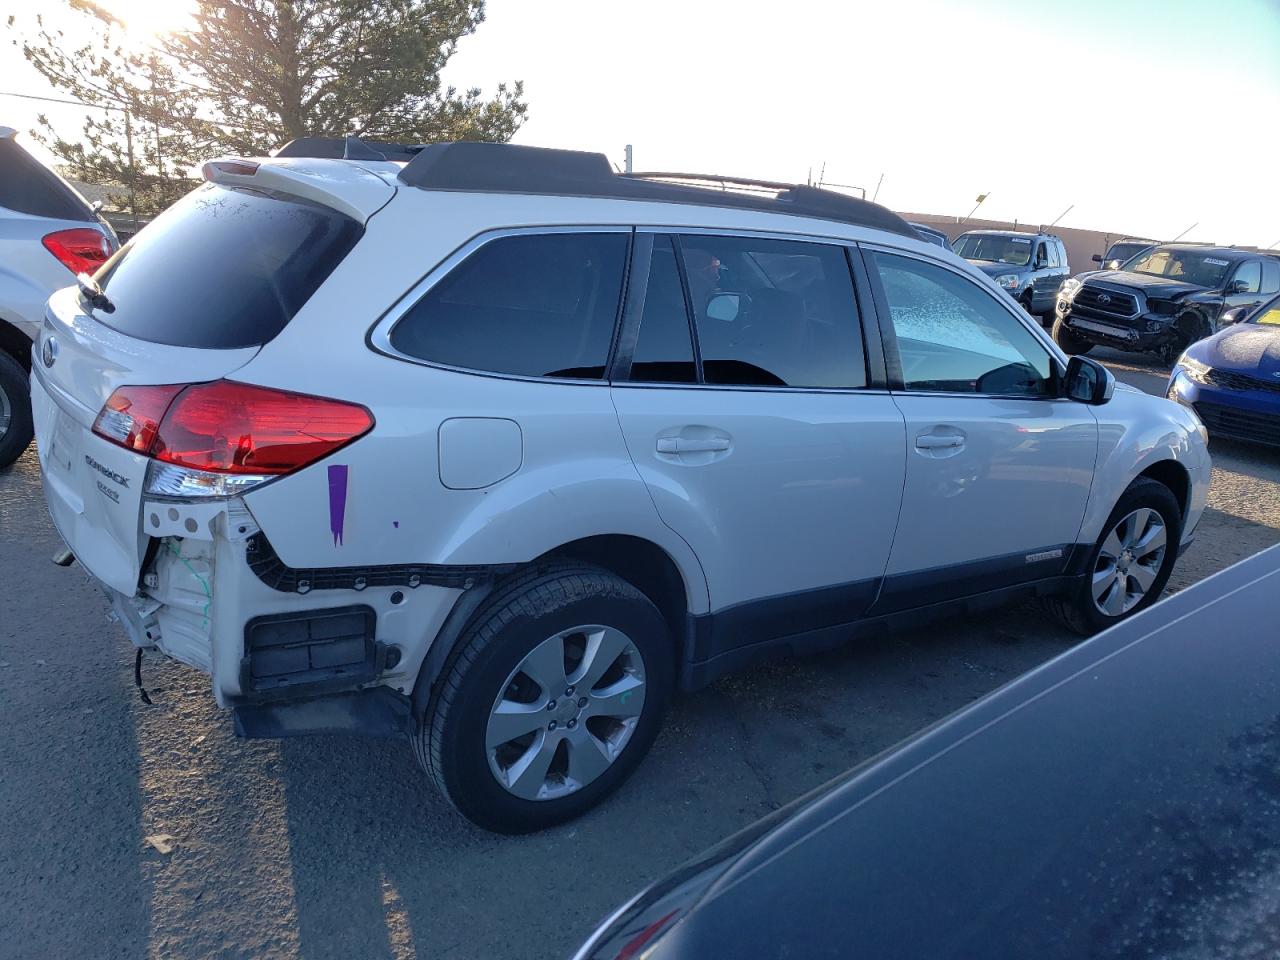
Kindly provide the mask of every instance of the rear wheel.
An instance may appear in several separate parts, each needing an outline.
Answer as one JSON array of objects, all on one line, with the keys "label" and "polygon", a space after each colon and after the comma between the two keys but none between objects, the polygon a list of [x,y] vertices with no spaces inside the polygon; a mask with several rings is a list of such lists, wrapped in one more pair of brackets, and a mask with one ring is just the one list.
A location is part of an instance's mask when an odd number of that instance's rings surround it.
[{"label": "rear wheel", "polygon": [[502,833],[522,833],[564,822],[590,809],[620,785],[638,765],[656,737],[673,683],[674,653],[667,625],[654,605],[630,583],[596,567],[573,564],[532,571],[500,589],[463,633],[438,691],[418,724],[413,743],[419,760],[456,809],[478,825]]},{"label": "rear wheel", "polygon": [[1083,635],[1091,635],[1144,609],[1156,601],[1166,585],[1175,563],[1182,530],[1181,510],[1172,492],[1160,482],[1140,477],[1123,494],[1108,519],[1086,565],[1086,574],[1069,595],[1046,599],[1049,608],[1066,626]]},{"label": "rear wheel", "polygon": [[9,466],[23,453],[31,441],[33,433],[28,377],[22,365],[9,354],[0,352],[0,469]]},{"label": "rear wheel", "polygon": [[1069,355],[1085,355],[1092,349],[1093,344],[1076,335],[1067,327],[1062,318],[1056,318],[1052,327],[1052,336],[1055,342]]}]

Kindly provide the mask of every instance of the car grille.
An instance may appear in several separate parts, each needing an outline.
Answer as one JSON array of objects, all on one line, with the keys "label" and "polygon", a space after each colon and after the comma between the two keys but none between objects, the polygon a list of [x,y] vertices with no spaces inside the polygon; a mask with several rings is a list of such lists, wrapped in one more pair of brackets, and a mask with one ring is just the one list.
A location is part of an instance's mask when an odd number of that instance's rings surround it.
[{"label": "car grille", "polygon": [[1280,394],[1280,380],[1264,380],[1244,374],[1215,369],[1211,369],[1202,377],[1206,383],[1229,390],[1240,391],[1258,390],[1276,394]]},{"label": "car grille", "polygon": [[1241,410],[1223,405],[1205,402],[1197,402],[1192,406],[1211,434],[1219,434],[1272,445],[1280,445],[1280,416]]},{"label": "car grille", "polygon": [[1119,317],[1130,317],[1137,313],[1137,299],[1132,295],[1095,287],[1085,284],[1075,295],[1074,304],[1102,314],[1109,314]]}]

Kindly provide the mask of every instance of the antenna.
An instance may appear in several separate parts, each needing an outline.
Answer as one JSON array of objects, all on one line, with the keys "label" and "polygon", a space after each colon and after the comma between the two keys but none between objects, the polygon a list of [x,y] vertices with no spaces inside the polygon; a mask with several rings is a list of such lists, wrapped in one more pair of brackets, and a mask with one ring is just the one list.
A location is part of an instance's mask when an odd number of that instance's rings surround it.
[{"label": "antenna", "polygon": [[875,202],[878,195],[879,190],[884,178],[884,173],[882,172],[878,181],[872,198],[872,202]]},{"label": "antenna", "polygon": [[1074,204],[1072,204],[1052,222],[1044,229],[1050,229],[1054,226],[1074,208]]},{"label": "antenna", "polygon": [[1197,221],[1187,228],[1167,243],[1173,243],[1180,239],[1192,230],[1196,228],[1199,225]]}]

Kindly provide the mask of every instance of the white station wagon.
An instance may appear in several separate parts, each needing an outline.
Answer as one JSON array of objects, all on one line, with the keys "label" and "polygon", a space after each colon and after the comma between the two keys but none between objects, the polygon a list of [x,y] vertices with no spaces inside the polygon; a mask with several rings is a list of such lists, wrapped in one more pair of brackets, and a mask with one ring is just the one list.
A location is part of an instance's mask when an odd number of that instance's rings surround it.
[{"label": "white station wagon", "polygon": [[769,653],[817,649],[905,621],[968,612],[1014,596],[1040,596],[1075,629],[1091,633],[1154,602],[1203,511],[1211,471],[1203,429],[1190,410],[1121,386],[1096,361],[1067,357],[989,279],[881,207],[814,188],[716,178],[615,174],[603,155],[473,142],[409,147],[318,139],[293,142],[273,158],[209,162],[203,185],[158,218],[96,273],[50,298],[31,379],[48,508],[72,556],[103,583],[132,642],[203,670],[245,737],[344,731],[408,734],[423,766],[457,808],[483,827],[516,833],[563,821],[591,807],[626,779],[653,742],[669,698]]}]

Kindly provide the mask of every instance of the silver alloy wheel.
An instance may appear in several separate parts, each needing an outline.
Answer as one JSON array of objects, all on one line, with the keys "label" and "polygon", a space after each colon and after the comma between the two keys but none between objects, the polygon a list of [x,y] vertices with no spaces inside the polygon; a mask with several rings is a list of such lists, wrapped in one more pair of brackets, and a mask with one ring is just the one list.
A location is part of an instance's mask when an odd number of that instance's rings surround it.
[{"label": "silver alloy wheel", "polygon": [[639,720],[645,700],[645,670],[642,656],[628,636],[616,628],[600,625],[580,625],[560,632],[538,644],[509,675],[491,709],[486,731],[486,747],[490,769],[500,784],[511,793],[526,800],[545,800],[568,796],[597,779],[624,751]]},{"label": "silver alloy wheel", "polygon": [[1160,571],[1167,548],[1167,530],[1163,519],[1157,511],[1143,507],[1132,511],[1118,522],[1103,542],[1092,577],[1092,592],[1096,608],[1107,617],[1118,617],[1134,608],[1146,595],[1153,585]]},{"label": "silver alloy wheel", "polygon": [[7,433],[11,424],[12,410],[9,398],[2,385],[0,387],[0,438],[3,438]]}]

